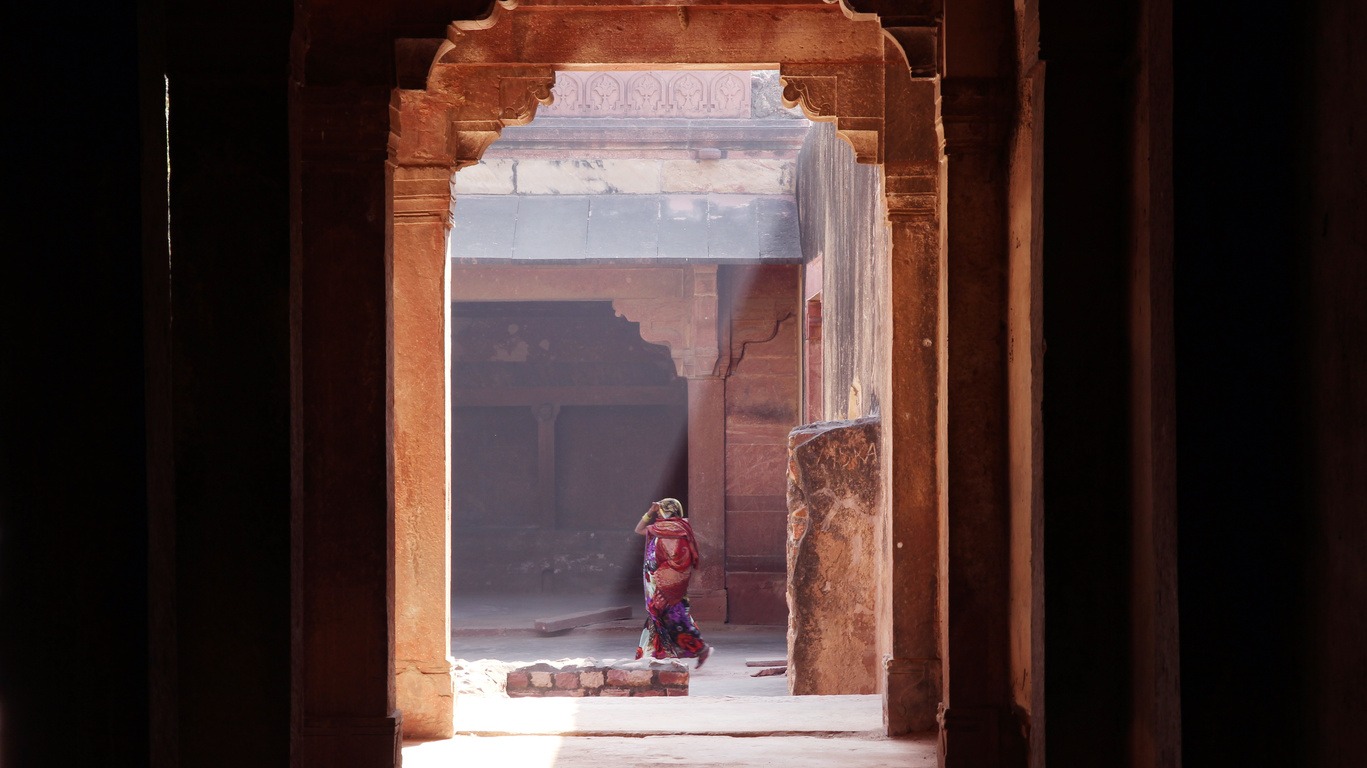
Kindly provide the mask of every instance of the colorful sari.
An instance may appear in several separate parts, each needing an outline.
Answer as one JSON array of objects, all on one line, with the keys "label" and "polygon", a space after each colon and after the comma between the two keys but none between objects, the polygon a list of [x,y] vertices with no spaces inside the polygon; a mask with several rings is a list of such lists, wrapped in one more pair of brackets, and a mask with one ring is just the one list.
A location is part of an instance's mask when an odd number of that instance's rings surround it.
[{"label": "colorful sari", "polygon": [[697,565],[699,558],[695,537],[687,520],[675,517],[659,519],[647,527],[643,572],[646,612],[646,620],[636,653],[636,659],[647,655],[654,658],[704,658],[706,646],[690,613],[686,595],[692,569]]}]

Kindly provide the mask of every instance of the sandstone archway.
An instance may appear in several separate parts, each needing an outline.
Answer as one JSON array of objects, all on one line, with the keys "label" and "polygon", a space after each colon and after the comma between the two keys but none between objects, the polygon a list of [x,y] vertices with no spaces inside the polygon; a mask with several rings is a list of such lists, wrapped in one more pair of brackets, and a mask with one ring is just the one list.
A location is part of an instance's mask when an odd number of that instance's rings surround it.
[{"label": "sandstone archway", "polygon": [[[397,89],[392,100],[388,174],[391,206],[388,262],[390,494],[395,538],[394,628],[396,690],[406,736],[449,737],[454,699],[449,656],[449,367],[445,334],[448,306],[445,236],[450,224],[452,173],[477,161],[504,126],[529,122],[538,105],[549,101],[557,69],[779,68],[788,102],[801,105],[812,119],[833,121],[861,163],[881,164],[887,202],[891,292],[902,300],[868,310],[886,313],[881,366],[869,386],[881,393],[884,531],[879,576],[879,649],[884,657],[885,727],[890,735],[932,729],[942,696],[941,575],[944,571],[942,533],[946,504],[946,377],[945,160],[940,115],[935,26],[884,27],[874,14],[852,14],[839,5],[810,3],[774,7],[763,13],[728,6],[576,8],[525,0],[515,8],[500,2],[485,20],[453,23],[430,64],[423,89]],[[696,497],[691,504],[701,531],[718,511]]]}]

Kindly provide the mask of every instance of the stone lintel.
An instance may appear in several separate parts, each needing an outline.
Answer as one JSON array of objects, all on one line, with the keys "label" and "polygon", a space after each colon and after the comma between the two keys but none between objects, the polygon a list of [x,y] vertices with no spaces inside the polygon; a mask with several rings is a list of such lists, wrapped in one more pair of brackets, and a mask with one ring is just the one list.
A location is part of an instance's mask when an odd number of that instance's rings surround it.
[{"label": "stone lintel", "polygon": [[620,150],[673,150],[685,145],[691,151],[704,146],[730,152],[768,152],[794,154],[800,150],[809,126],[808,121],[795,119],[765,120],[622,119],[604,118],[557,118],[540,115],[534,122],[524,126],[511,126],[503,133],[500,142],[485,155],[489,158],[514,156],[523,153],[544,151],[548,149],[604,152]]},{"label": "stone lintel", "polygon": [[[452,22],[447,31],[448,42],[437,56],[436,66],[524,61],[536,61],[552,64],[590,62],[604,69],[642,69],[699,66],[710,69],[754,70],[770,68],[780,61],[849,61],[881,59],[882,28],[875,16],[857,14],[849,19],[839,6],[809,2],[796,5],[773,5],[757,20],[755,9],[742,6],[642,7],[640,3],[575,7],[521,3],[515,8],[499,4],[485,20]],[[781,29],[788,34],[746,34],[746,30],[759,26],[766,30]]]}]

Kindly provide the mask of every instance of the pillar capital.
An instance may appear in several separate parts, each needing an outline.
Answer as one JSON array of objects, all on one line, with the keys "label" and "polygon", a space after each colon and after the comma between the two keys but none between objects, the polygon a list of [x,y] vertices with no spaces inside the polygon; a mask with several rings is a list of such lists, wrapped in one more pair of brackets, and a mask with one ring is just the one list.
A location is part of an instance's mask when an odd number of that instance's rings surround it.
[{"label": "pillar capital", "polygon": [[450,228],[452,211],[452,173],[449,167],[442,165],[391,166],[392,200],[392,214],[396,225],[430,222],[440,222],[444,231]]},{"label": "pillar capital", "polygon": [[941,87],[942,99],[941,107],[947,154],[954,155],[988,152],[1002,147],[1011,126],[1012,98],[1011,81],[1000,78],[977,78],[951,77],[944,80]]}]

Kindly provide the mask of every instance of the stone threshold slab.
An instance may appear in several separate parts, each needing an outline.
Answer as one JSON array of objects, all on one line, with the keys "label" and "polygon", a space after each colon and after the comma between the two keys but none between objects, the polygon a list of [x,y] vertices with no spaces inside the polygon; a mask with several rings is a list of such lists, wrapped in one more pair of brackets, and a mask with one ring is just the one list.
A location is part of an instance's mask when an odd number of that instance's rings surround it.
[{"label": "stone threshold slab", "polygon": [[750,736],[805,734],[828,735],[882,733],[882,701],[879,695],[843,695],[783,697],[761,696],[696,696],[669,698],[554,698],[548,699],[463,696],[457,698],[455,713],[456,734],[491,736],[520,735],[602,736],[713,735]]},{"label": "stone threshold slab", "polygon": [[630,619],[632,615],[632,608],[628,606],[617,606],[600,609],[582,611],[543,618],[533,620],[533,629],[542,632],[557,632],[576,627],[611,621]]},{"label": "stone threshold slab", "polygon": [[461,736],[448,740],[404,743],[402,755],[404,768],[591,768],[657,766],[676,768],[774,768],[934,768],[938,762],[935,735],[896,739],[850,736],[837,738],[801,735],[749,738],[681,736],[572,738],[568,739],[552,736],[509,736],[492,738]]},{"label": "stone threshold slab", "polygon": [[494,737],[460,736],[445,740],[403,744],[403,768],[529,768],[535,767],[578,768],[665,766],[672,768],[774,768],[935,768],[937,761],[936,736],[930,735],[901,739],[859,736],[828,737],[805,735],[752,738],[681,736],[570,738],[531,735]]}]

